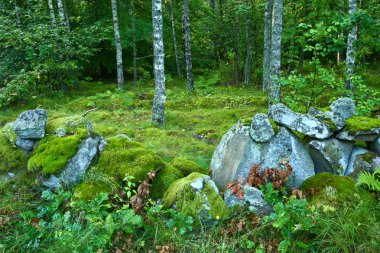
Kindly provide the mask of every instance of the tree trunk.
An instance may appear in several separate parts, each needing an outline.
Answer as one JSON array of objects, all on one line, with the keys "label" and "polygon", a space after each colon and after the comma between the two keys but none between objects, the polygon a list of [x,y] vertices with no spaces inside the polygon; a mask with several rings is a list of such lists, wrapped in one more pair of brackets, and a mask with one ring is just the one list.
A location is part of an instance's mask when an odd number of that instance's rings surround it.
[{"label": "tree trunk", "polygon": [[154,66],[155,88],[155,92],[153,104],[152,117],[153,124],[162,126],[164,123],[164,118],[165,104],[166,98],[165,83],[164,60],[164,54],[163,31],[162,3],[162,0],[152,0],[152,8],[153,36],[154,58]]},{"label": "tree trunk", "polygon": [[240,28],[239,30],[240,25],[239,22],[239,18],[238,13],[235,13],[235,27],[234,46],[235,64],[235,80],[236,84],[239,84],[240,80],[240,57],[239,42]]},{"label": "tree trunk", "polygon": [[[355,56],[356,50],[354,45],[357,38],[357,23],[355,22],[348,35],[347,43],[346,64],[346,92],[347,96],[353,96],[354,94],[354,83],[353,79],[355,71]],[[349,0],[349,15],[353,15],[357,10],[357,1],[355,0]]]},{"label": "tree trunk", "polygon": [[67,29],[69,32],[69,28],[68,23],[66,19],[67,15],[65,13],[63,2],[63,0],[57,0],[58,10],[59,18],[60,16],[61,25]]},{"label": "tree trunk", "polygon": [[132,25],[132,38],[133,56],[133,85],[136,86],[137,86],[138,73],[137,66],[137,53],[136,34],[136,29],[135,24],[136,20],[135,7],[135,0],[131,0],[131,7]]},{"label": "tree trunk", "polygon": [[246,56],[244,74],[244,80],[245,84],[250,84],[251,82],[250,78],[251,72],[251,54],[252,56],[251,48],[251,44],[249,32],[250,32],[250,27],[249,8],[249,4],[248,0],[245,0],[245,7],[246,9],[244,14],[245,18],[245,38]]},{"label": "tree trunk", "polygon": [[281,42],[282,36],[283,14],[283,0],[274,0],[273,11],[273,23],[271,41],[271,46],[270,69],[270,76],[269,99],[269,110],[272,105],[281,102],[280,89],[280,81],[281,59]]},{"label": "tree trunk", "polygon": [[272,0],[266,0],[265,6],[264,23],[264,41],[263,62],[263,90],[267,90],[269,86],[270,80],[270,66],[271,44],[271,28]]},{"label": "tree trunk", "polygon": [[[214,57],[217,61],[219,64],[220,60],[220,56],[218,48],[218,33],[214,31],[213,32],[212,37],[213,45]],[[214,30],[216,26],[217,28],[217,21],[216,19],[217,15],[216,4],[216,0],[211,0],[210,5],[213,11],[213,22]]]},{"label": "tree trunk", "polygon": [[171,0],[170,0],[171,16],[172,33],[173,39],[173,45],[175,57],[176,62],[177,74],[180,79],[182,78],[182,75],[179,61],[178,48],[176,36],[175,24],[174,13],[173,1]]},{"label": "tree trunk", "polygon": [[16,25],[18,28],[21,24],[21,19],[20,15],[19,8],[17,1],[18,0],[14,0],[15,10],[16,21]]},{"label": "tree trunk", "polygon": [[188,0],[184,0],[183,2],[184,6],[183,18],[184,22],[185,38],[185,54],[186,62],[187,82],[187,87],[189,92],[194,92],[195,90],[193,79],[192,67],[192,63],[191,42],[190,22],[189,17],[189,2]]},{"label": "tree trunk", "polygon": [[48,5],[51,21],[51,23],[53,28],[56,28],[56,19],[54,10],[53,1],[54,0],[48,0]]},{"label": "tree trunk", "polygon": [[122,48],[120,36],[117,9],[117,1],[115,0],[111,0],[113,19],[114,32],[116,51],[117,72],[117,80],[118,88],[123,90],[124,88],[123,64],[122,55]]}]

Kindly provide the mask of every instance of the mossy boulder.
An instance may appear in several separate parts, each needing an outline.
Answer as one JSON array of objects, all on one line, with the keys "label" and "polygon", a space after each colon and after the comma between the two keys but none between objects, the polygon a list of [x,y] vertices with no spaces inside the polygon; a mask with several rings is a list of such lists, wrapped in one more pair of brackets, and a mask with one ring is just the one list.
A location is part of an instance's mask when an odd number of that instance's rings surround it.
[{"label": "mossy boulder", "polygon": [[98,196],[98,194],[102,192],[106,193],[110,193],[111,191],[111,187],[107,184],[103,182],[92,180],[88,180],[90,181],[83,182],[79,184],[74,188],[73,199],[74,200],[83,200],[85,201],[90,200]]},{"label": "mossy boulder", "polygon": [[353,205],[357,205],[361,201],[374,203],[375,201],[373,197],[369,192],[364,189],[356,187],[353,179],[349,177],[336,175],[326,172],[320,173],[304,181],[301,190],[306,194],[310,204],[313,205],[320,206],[327,205],[337,207],[341,206],[345,204]]},{"label": "mossy boulder", "polygon": [[6,135],[0,132],[0,171],[12,171],[17,169],[26,168],[27,161],[27,157],[24,151],[20,150],[10,143]]},{"label": "mossy boulder", "polygon": [[80,115],[75,115],[71,116],[68,116],[51,119],[47,121],[46,130],[47,133],[52,134],[59,135],[57,136],[63,137],[66,135],[76,131],[79,128],[86,128],[86,120]]},{"label": "mossy boulder", "polygon": [[94,169],[94,173],[100,173],[117,182],[121,182],[127,175],[132,176],[137,183],[146,179],[149,171],[157,171],[157,175],[152,184],[151,195],[152,198],[161,198],[166,189],[169,187],[172,182],[182,177],[182,173],[178,169],[171,166],[164,162],[157,154],[138,143],[122,138],[113,137],[108,139],[108,142],[98,161],[97,165]]},{"label": "mossy boulder", "polygon": [[208,174],[208,169],[206,169],[200,166],[195,162],[181,157],[176,157],[178,158],[173,159],[171,163],[171,167],[172,166],[180,171],[183,175],[183,176],[187,176],[192,173],[195,172],[197,172],[203,174]]},{"label": "mossy boulder", "polygon": [[372,118],[361,116],[354,116],[346,121],[346,126],[345,130],[347,130],[350,134],[354,134],[360,132],[367,132],[376,129],[380,129],[380,119]]},{"label": "mossy boulder", "polygon": [[15,144],[17,137],[16,133],[15,132],[12,127],[11,127],[13,123],[8,123],[3,127],[2,131],[3,133],[7,138],[10,142],[11,144]]},{"label": "mossy boulder", "polygon": [[163,204],[164,208],[170,208],[174,207],[177,211],[181,212],[188,216],[197,217],[203,220],[207,221],[207,220],[224,218],[229,214],[229,210],[219,193],[215,184],[210,177],[199,173],[192,173],[186,177],[178,180],[172,183],[166,192],[163,199]]},{"label": "mossy boulder", "polygon": [[81,143],[81,135],[73,135],[64,138],[53,136],[49,136],[41,140],[38,146],[32,154],[32,157],[29,159],[27,169],[33,172],[37,171],[41,171],[45,175],[49,175],[54,174],[64,169],[69,160],[74,157],[78,150]]}]

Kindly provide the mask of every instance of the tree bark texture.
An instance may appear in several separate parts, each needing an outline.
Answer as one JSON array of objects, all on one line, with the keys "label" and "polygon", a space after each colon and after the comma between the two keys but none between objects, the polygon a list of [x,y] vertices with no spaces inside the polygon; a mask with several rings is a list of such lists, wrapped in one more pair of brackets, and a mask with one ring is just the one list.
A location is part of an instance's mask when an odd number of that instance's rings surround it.
[{"label": "tree bark texture", "polygon": [[186,62],[187,82],[187,87],[189,92],[194,92],[195,90],[193,78],[192,67],[192,63],[191,42],[191,33],[190,29],[189,8],[189,2],[188,0],[184,0],[183,2],[184,6],[183,15],[184,26],[185,34],[185,54]]},{"label": "tree bark texture", "polygon": [[123,69],[122,48],[120,36],[119,27],[118,15],[117,10],[117,1],[115,0],[111,0],[111,2],[113,18],[114,34],[116,51],[117,74],[117,84],[119,89],[124,89],[124,80]]},{"label": "tree bark texture", "polygon": [[263,90],[267,90],[269,86],[270,80],[270,65],[271,43],[271,28],[272,0],[266,0],[265,6],[264,21],[264,41],[263,62]]},{"label": "tree bark texture", "polygon": [[[356,51],[355,46],[355,42],[357,38],[357,33],[358,29],[356,21],[352,27],[348,35],[347,43],[346,62],[346,92],[348,96],[353,96],[354,94],[354,83],[353,79],[355,72],[355,55]],[[349,15],[353,15],[357,10],[357,0],[349,0]]]},{"label": "tree bark texture", "polygon": [[132,38],[133,56],[133,85],[136,86],[137,86],[138,73],[137,64],[137,53],[136,34],[136,24],[135,26],[136,21],[135,4],[135,0],[131,0],[131,7],[132,25]]},{"label": "tree bark texture", "polygon": [[48,0],[48,4],[49,12],[51,20],[52,27],[55,28],[56,26],[56,19],[54,10],[53,1],[54,0]]},{"label": "tree bark texture", "polygon": [[244,83],[249,84],[251,83],[250,77],[251,73],[251,62],[252,54],[251,50],[250,31],[250,27],[249,8],[249,4],[248,0],[245,0],[245,10],[244,14],[245,20],[245,41],[246,55],[244,73]]}]

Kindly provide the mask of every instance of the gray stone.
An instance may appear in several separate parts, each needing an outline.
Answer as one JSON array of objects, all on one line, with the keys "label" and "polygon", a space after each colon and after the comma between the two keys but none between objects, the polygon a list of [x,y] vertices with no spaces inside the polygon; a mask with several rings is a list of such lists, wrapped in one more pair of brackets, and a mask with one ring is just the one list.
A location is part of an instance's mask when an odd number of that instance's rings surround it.
[{"label": "gray stone", "polygon": [[350,162],[346,170],[345,175],[350,176],[356,178],[361,171],[364,171],[373,172],[378,168],[380,168],[380,157],[376,154],[365,149],[360,147],[354,147],[350,157]]},{"label": "gray stone", "polygon": [[369,146],[370,150],[376,153],[380,156],[380,137],[377,137],[374,141],[369,143]]},{"label": "gray stone", "polygon": [[90,136],[82,142],[80,146],[76,155],[71,159],[63,170],[59,174],[55,176],[51,176],[48,180],[43,182],[44,185],[52,189],[57,189],[63,186],[70,187],[74,186],[82,180],[83,176],[91,164],[92,161],[98,152],[98,146],[102,139],[98,136]]},{"label": "gray stone", "polygon": [[224,193],[224,200],[226,203],[227,207],[231,207],[237,205],[242,206],[247,205],[249,210],[254,213],[258,215],[268,214],[272,212],[273,208],[264,200],[264,196],[262,192],[259,190],[253,187],[249,186],[243,186],[244,199],[239,199],[236,195],[232,194],[231,190],[227,189]]},{"label": "gray stone", "polygon": [[345,130],[339,133],[336,137],[337,138],[341,140],[346,140],[351,141],[355,140],[362,141],[373,141],[379,136],[380,132],[380,128],[373,128],[373,129],[366,131],[359,131],[355,133],[351,133]]},{"label": "gray stone", "polygon": [[27,139],[22,139],[24,138],[17,137],[15,144],[18,147],[25,150],[26,151],[32,151],[34,147],[35,143],[35,141]]},{"label": "gray stone", "polygon": [[37,110],[32,110],[21,113],[13,124],[12,127],[16,133],[18,137],[25,139],[42,139],[45,135],[45,129],[47,118],[47,114],[46,110],[42,109],[35,109]]},{"label": "gray stone", "polygon": [[330,105],[331,113],[332,111],[331,119],[337,127],[339,129],[343,128],[345,125],[345,121],[355,115],[355,109],[356,109],[354,100],[350,98],[339,98]]},{"label": "gray stone", "polygon": [[250,131],[250,135],[254,141],[259,142],[266,142],[270,140],[274,135],[275,133],[267,115],[262,113],[258,113],[260,114],[257,114],[253,117],[251,126]]},{"label": "gray stone", "polygon": [[325,140],[314,140],[309,143],[310,150],[310,154],[314,162],[315,168],[315,173],[324,172],[329,172],[334,174],[343,175],[347,168],[349,162],[349,158],[354,144],[351,142],[343,141],[333,138]]},{"label": "gray stone", "polygon": [[201,191],[203,188],[203,178],[200,178],[190,183],[190,186],[197,192]]},{"label": "gray stone", "polygon": [[331,136],[333,132],[329,125],[319,120],[315,117],[311,115],[306,114],[302,114],[294,112],[283,104],[279,103],[271,107],[271,110],[274,121],[279,124],[285,126],[290,129],[297,131],[308,136],[314,137],[320,139],[325,139]]},{"label": "gray stone", "polygon": [[260,168],[260,172],[267,168],[278,168],[280,163],[285,160],[288,160],[289,165],[291,165],[293,169],[292,174],[288,178],[287,185],[294,188],[298,188],[302,185],[303,181],[315,174],[314,169],[314,165],[312,160],[309,154],[306,149],[296,136],[287,129],[283,127],[280,127],[278,132],[262,150],[261,157]]},{"label": "gray stone", "polygon": [[239,178],[246,179],[250,172],[252,166],[260,163],[261,151],[263,144],[253,142],[249,135],[249,127],[245,126],[239,122],[234,126],[225,134],[214,152],[211,162],[212,179],[213,179],[220,190],[222,191],[227,188],[227,184],[238,180]]}]

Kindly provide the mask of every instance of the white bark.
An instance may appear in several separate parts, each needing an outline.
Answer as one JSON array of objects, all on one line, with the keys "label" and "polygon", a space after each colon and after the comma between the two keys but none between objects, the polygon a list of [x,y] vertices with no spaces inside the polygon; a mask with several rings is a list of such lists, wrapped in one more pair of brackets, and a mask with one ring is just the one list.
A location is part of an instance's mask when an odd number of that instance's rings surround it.
[{"label": "white bark", "polygon": [[153,124],[162,125],[164,124],[164,116],[166,97],[165,82],[164,59],[163,27],[162,6],[162,0],[152,0],[152,12],[153,34],[154,62],[155,91],[153,103],[152,118]]},{"label": "white bark", "polygon": [[[354,83],[353,79],[355,71],[355,55],[356,51],[355,46],[355,42],[357,38],[357,34],[358,30],[357,23],[355,22],[348,35],[347,43],[346,62],[346,92],[348,96],[353,96],[354,94]],[[357,0],[349,0],[349,15],[353,15],[357,10]]]},{"label": "white bark", "polygon": [[113,19],[114,32],[116,51],[117,72],[117,80],[118,88],[120,89],[124,89],[124,81],[123,70],[122,49],[120,36],[117,9],[117,1],[115,0],[111,0]]},{"label": "white bark", "polygon": [[185,34],[185,54],[186,62],[187,82],[187,87],[189,92],[194,92],[195,90],[193,79],[192,67],[192,63],[191,42],[191,33],[190,29],[189,10],[189,2],[188,0],[184,0],[183,2],[184,6],[183,19]]},{"label": "white bark", "polygon": [[244,81],[246,84],[250,84],[251,80],[250,81],[251,69],[251,55],[252,55],[251,51],[251,47],[250,34],[249,35],[250,29],[249,7],[249,3],[248,0],[245,0],[245,7],[246,9],[244,13],[245,19],[245,37],[246,51],[246,55],[244,73]]},{"label": "white bark", "polygon": [[270,76],[269,99],[269,110],[272,105],[281,102],[280,91],[280,81],[281,59],[281,42],[282,36],[283,14],[283,0],[274,0],[273,11],[273,23],[271,41],[271,46],[270,69]]},{"label": "white bark", "polygon": [[63,0],[57,0],[58,12],[60,19],[61,25],[67,29],[69,32],[69,29],[68,22],[66,18],[67,18],[67,14],[66,16],[63,3]]},{"label": "white bark", "polygon": [[270,62],[271,40],[271,22],[272,4],[272,0],[266,0],[265,8],[264,21],[264,41],[263,62],[263,90],[267,90],[269,85],[270,79]]},{"label": "white bark", "polygon": [[53,1],[54,0],[48,0],[48,5],[51,21],[53,29],[54,28],[56,27],[56,19],[54,10]]},{"label": "white bark", "polygon": [[18,0],[14,0],[15,10],[16,22],[16,26],[20,26],[21,24],[21,20],[19,8],[17,1]]},{"label": "white bark", "polygon": [[133,84],[135,86],[137,86],[138,73],[137,70],[137,52],[136,37],[136,33],[135,22],[136,18],[135,9],[135,0],[132,0],[131,3],[132,24],[132,37],[133,55],[133,69],[134,73]]},{"label": "white bark", "polygon": [[176,36],[175,24],[174,13],[173,1],[171,0],[170,0],[171,16],[172,33],[173,41],[173,45],[175,57],[176,62],[177,74],[179,78],[182,78],[182,75],[179,61],[178,48]]}]

